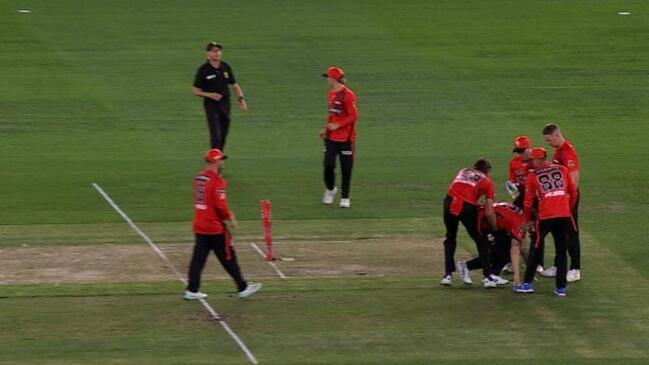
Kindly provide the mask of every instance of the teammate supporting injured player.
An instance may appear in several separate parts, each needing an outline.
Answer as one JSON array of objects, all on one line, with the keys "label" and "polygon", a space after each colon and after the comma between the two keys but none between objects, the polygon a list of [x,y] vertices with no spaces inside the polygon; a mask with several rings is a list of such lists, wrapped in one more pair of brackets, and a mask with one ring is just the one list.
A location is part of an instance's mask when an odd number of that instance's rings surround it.
[{"label": "teammate supporting injured player", "polygon": [[260,290],[262,285],[258,283],[247,283],[244,279],[239,267],[235,250],[231,245],[230,229],[236,228],[237,223],[234,215],[229,209],[226,196],[226,181],[222,178],[223,160],[227,158],[219,149],[209,149],[204,156],[208,166],[194,178],[194,189],[195,193],[193,231],[195,235],[195,244],[190,264],[188,276],[189,278],[187,287],[183,297],[190,300],[197,299],[205,299],[207,295],[199,291],[202,271],[210,253],[212,250],[223,267],[235,282],[239,298],[245,298]]},{"label": "teammate supporting injured player", "polygon": [[[581,279],[581,264],[580,266],[581,250],[578,220],[578,213],[580,197],[579,183],[580,177],[580,165],[578,156],[573,145],[562,136],[559,126],[551,122],[543,128],[542,133],[546,142],[555,149],[554,154],[552,159],[554,163],[564,166],[568,169],[569,174],[577,189],[577,193],[576,202],[572,210],[572,215],[576,229],[570,231],[569,238],[568,251],[570,258],[570,267],[567,276],[567,282],[573,282]],[[548,276],[554,276],[556,273],[556,268],[550,268],[541,275]]]},{"label": "teammate supporting injured player", "polygon": [[[489,250],[491,266],[491,273],[496,280],[498,285],[504,285],[509,282],[498,275],[505,265],[511,262],[513,274],[513,279],[515,284],[520,284],[520,267],[521,247],[524,236],[521,230],[524,220],[523,210],[511,203],[502,202],[493,204],[494,213],[496,217],[497,230],[493,231],[485,218],[485,209],[481,208],[479,214],[479,224],[483,238],[487,241],[490,234],[493,238],[493,242],[489,245]],[[457,266],[463,282],[466,284],[471,284],[470,271],[481,268],[481,264],[479,256],[466,262],[462,261],[457,261]]]},{"label": "teammate supporting injured player", "polygon": [[[569,238],[570,230],[574,228],[574,222],[571,217],[571,209],[576,201],[576,188],[570,176],[566,167],[546,162],[546,151],[542,148],[534,148],[531,153],[532,170],[526,179],[525,196],[525,214],[526,222],[523,228],[525,229],[535,224],[537,233],[536,241],[532,242],[526,268],[524,283],[513,289],[520,293],[534,293],[532,283],[540,256],[540,250],[548,233],[552,234],[555,244],[555,260],[557,268],[555,294],[559,296],[565,296],[567,292],[566,288],[567,260],[567,246]],[[537,213],[538,218],[536,222],[531,221],[533,201],[538,197],[539,203]]]},{"label": "teammate supporting injured player", "polygon": [[358,116],[356,104],[356,97],[352,90],[345,86],[346,81],[344,71],[338,67],[329,67],[324,75],[331,87],[328,93],[328,121],[318,135],[324,139],[324,180],[326,189],[323,198],[323,203],[328,205],[332,204],[337,190],[335,186],[335,176],[336,158],[340,160],[342,179],[341,183],[342,193],[340,208],[350,208],[350,192],[352,172],[354,161],[356,134],[356,124]]},{"label": "teammate supporting injured player", "polygon": [[472,168],[465,168],[460,170],[451,184],[443,204],[443,212],[446,234],[444,242],[445,260],[445,272],[440,283],[447,286],[452,284],[452,273],[456,270],[454,256],[457,244],[457,234],[460,221],[464,225],[469,235],[476,244],[484,277],[482,281],[485,288],[492,288],[497,286],[497,281],[491,274],[491,267],[488,249],[489,244],[480,233],[478,229],[478,209],[480,197],[485,197],[485,217],[493,230],[497,230],[496,221],[492,206],[495,198],[493,183],[489,176],[491,169],[491,164],[488,160],[483,158],[475,162]]}]

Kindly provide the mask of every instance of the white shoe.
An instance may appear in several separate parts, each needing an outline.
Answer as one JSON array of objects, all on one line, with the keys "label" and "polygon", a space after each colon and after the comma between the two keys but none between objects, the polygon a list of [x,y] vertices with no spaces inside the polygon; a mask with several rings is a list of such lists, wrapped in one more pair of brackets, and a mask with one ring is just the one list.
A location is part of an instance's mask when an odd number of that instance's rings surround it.
[{"label": "white shoe", "polygon": [[241,298],[245,298],[257,292],[262,288],[262,284],[260,283],[249,283],[246,288],[245,290],[238,292],[238,297]]},{"label": "white shoe", "polygon": [[536,271],[536,272],[540,274],[541,273],[545,270],[544,269],[542,265],[538,265]]},{"label": "white shoe", "polygon": [[468,284],[472,284],[472,280],[470,276],[470,272],[465,261],[458,261],[456,266],[463,282],[463,283]]},{"label": "white shoe", "polygon": [[546,277],[556,277],[557,272],[557,268],[554,266],[551,267],[546,269],[541,272],[541,276]]},{"label": "white shoe", "polygon": [[491,275],[491,279],[495,281],[497,285],[505,285],[509,283],[509,281],[499,276],[495,275]]},{"label": "white shoe", "polygon": [[344,198],[340,200],[340,207],[343,208],[350,208],[351,205],[350,200],[349,198],[345,199]]},{"label": "white shoe", "polygon": [[183,293],[183,298],[187,300],[193,300],[204,299],[208,297],[208,295],[201,292],[197,292],[185,291],[184,295]]},{"label": "white shoe", "polygon": [[482,281],[484,288],[496,288],[497,286],[497,281],[489,277],[485,277]]},{"label": "white shoe", "polygon": [[577,281],[581,279],[580,274],[580,270],[575,269],[567,271],[567,277],[566,275],[567,282],[573,282]]},{"label": "white shoe", "polygon": [[333,203],[335,195],[337,191],[337,189],[335,186],[333,190],[330,190],[326,189],[323,198],[323,203],[329,205]]},{"label": "white shoe", "polygon": [[449,273],[449,275],[445,275],[440,281],[440,284],[447,286],[451,286],[452,282],[452,277]]}]

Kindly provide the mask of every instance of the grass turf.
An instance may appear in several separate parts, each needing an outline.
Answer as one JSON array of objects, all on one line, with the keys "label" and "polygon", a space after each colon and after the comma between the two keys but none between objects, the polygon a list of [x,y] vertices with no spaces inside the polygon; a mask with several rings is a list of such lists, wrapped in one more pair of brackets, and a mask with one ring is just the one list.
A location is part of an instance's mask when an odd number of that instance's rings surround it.
[{"label": "grass turf", "polygon": [[[274,201],[277,234],[284,238],[357,238],[406,234],[440,237],[440,201],[455,170],[483,155],[493,158],[496,183],[504,182],[511,138],[524,132],[540,143],[539,130],[548,119],[557,120],[583,159],[581,219],[589,250],[584,250],[584,282],[577,285],[565,303],[538,296],[525,301],[507,294],[476,291],[445,292],[420,278],[403,278],[394,282],[320,282],[276,284],[268,287],[268,297],[243,308],[234,301],[219,301],[216,307],[244,319],[236,323],[265,363],[315,363],[409,362],[513,362],[518,356],[540,364],[554,361],[620,363],[620,358],[646,361],[646,316],[647,258],[646,171],[647,110],[640,101],[646,99],[647,5],[641,2],[591,1],[559,2],[529,1],[397,2],[192,2],[191,7],[176,1],[55,2],[6,0],[0,3],[0,84],[1,184],[5,193],[0,202],[0,247],[133,242],[137,239],[89,186],[96,181],[159,242],[189,241],[191,177],[201,167],[200,156],[208,140],[199,100],[188,93],[205,42],[216,39],[225,43],[225,60],[231,63],[251,105],[250,113],[234,113],[227,171],[233,208],[244,221],[242,236],[258,236],[257,201],[266,197]],[[13,288],[1,287],[12,314],[28,332],[40,326],[59,336],[52,341],[24,342],[8,321],[3,322],[2,362],[19,363],[18,354],[31,354],[23,362],[130,363],[122,355],[130,348],[134,363],[214,360],[241,364],[243,358],[223,334],[209,328],[209,339],[203,337],[203,328],[193,335],[183,332],[197,323],[182,316],[191,313],[167,297],[164,284],[154,284],[158,297],[117,300],[116,311],[61,298],[37,300],[12,296]],[[361,116],[352,210],[324,209],[319,205],[321,144],[316,135],[324,117],[325,84],[318,75],[330,64],[343,65],[359,98]],[[97,341],[81,348],[66,338],[73,325],[59,320],[77,315],[113,323],[129,307],[140,340],[87,323]],[[281,298],[307,285],[316,288],[300,302],[286,304]],[[156,303],[182,320],[161,320],[145,308]],[[491,350],[492,337],[517,345],[513,353]],[[538,337],[538,348],[521,349],[530,337]],[[151,350],[138,357],[130,342]],[[100,289],[84,286],[68,290],[92,293]],[[115,345],[93,352],[108,337]],[[32,315],[41,307],[54,308],[42,316]],[[157,328],[144,326],[151,318],[161,322]],[[534,323],[551,328],[545,332],[535,330]],[[30,8],[31,14],[16,14],[18,8]],[[274,348],[268,344],[281,338],[287,339]],[[63,289],[34,287],[36,292]],[[158,338],[161,342],[144,344],[147,338]],[[58,347],[57,357],[44,355]],[[631,16],[616,15],[621,10],[631,11]]]}]

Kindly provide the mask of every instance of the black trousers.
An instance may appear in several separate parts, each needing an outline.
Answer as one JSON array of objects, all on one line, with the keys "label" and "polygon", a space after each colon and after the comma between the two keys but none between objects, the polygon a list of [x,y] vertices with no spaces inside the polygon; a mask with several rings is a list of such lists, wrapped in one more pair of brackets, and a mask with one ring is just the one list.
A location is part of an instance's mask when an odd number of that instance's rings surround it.
[{"label": "black trousers", "polygon": [[568,252],[570,256],[570,269],[580,270],[581,265],[580,264],[581,253],[580,250],[580,238],[578,224],[578,213],[580,194],[578,191],[577,199],[576,203],[572,211],[575,227],[571,226],[569,237]]},{"label": "black trousers", "polygon": [[[495,275],[499,275],[505,265],[511,261],[510,255],[511,243],[512,238],[506,231],[497,231],[492,233],[495,241],[488,246],[491,268],[491,273]],[[476,257],[466,262],[468,270],[474,270],[482,267],[480,258]],[[487,235],[483,233],[483,239],[488,240]]]},{"label": "black trousers", "polygon": [[454,254],[457,246],[457,235],[459,224],[461,221],[467,232],[476,244],[484,276],[488,277],[491,273],[490,261],[488,249],[489,243],[478,231],[478,207],[465,202],[459,216],[451,214],[450,208],[452,197],[448,196],[444,199],[443,208],[444,221],[446,228],[446,234],[444,242],[445,258],[445,275],[449,275],[456,270],[454,258]]},{"label": "black trousers", "polygon": [[351,141],[341,142],[332,141],[328,139],[324,139],[324,180],[327,190],[333,190],[335,186],[335,175],[336,159],[339,158],[341,167],[342,181],[341,187],[342,189],[342,198],[349,199],[352,171],[354,159],[354,147]]},{"label": "black trousers", "polygon": [[210,136],[210,142],[211,148],[217,148],[224,152],[226,140],[229,131],[230,123],[230,111],[231,107],[229,101],[227,102],[222,101],[217,103],[207,102],[204,105]]},{"label": "black trousers", "polygon": [[529,254],[525,273],[524,282],[531,283],[534,277],[536,270],[544,244],[544,240],[548,233],[552,234],[555,244],[555,263],[557,268],[556,283],[556,288],[565,288],[567,283],[566,281],[567,267],[567,249],[570,231],[572,230],[572,223],[569,217],[555,218],[540,220],[537,225],[537,231],[538,237],[536,241],[532,241]]},{"label": "black trousers", "polygon": [[195,245],[189,268],[189,281],[187,286],[187,290],[193,292],[198,292],[200,287],[201,279],[201,274],[209,254],[212,250],[221,264],[228,274],[232,277],[235,282],[237,287],[237,291],[242,291],[248,286],[242,275],[239,267],[234,247],[230,247],[231,257],[229,261],[227,258],[225,236],[224,234],[214,235],[195,234]]}]

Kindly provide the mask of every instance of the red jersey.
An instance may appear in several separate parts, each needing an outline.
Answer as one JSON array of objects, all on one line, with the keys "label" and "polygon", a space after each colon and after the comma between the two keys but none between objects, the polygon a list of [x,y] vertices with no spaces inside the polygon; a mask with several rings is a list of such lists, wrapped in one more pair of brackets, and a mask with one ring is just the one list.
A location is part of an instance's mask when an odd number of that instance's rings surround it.
[{"label": "red jersey", "polygon": [[553,157],[553,162],[560,165],[565,166],[569,172],[579,171],[579,160],[576,152],[573,145],[568,141],[566,140],[562,145],[555,150]]},{"label": "red jersey", "polygon": [[450,211],[453,215],[459,215],[461,211],[464,202],[477,206],[479,205],[478,201],[481,196],[494,200],[495,196],[493,183],[489,176],[479,171],[472,168],[464,168],[458,172],[448,191],[448,195],[453,198]]},{"label": "red jersey", "polygon": [[[514,238],[519,241],[523,240],[524,236],[520,229],[525,221],[525,217],[522,209],[510,203],[503,202],[503,203],[493,203],[494,212],[496,217],[497,227],[499,231],[506,231]],[[485,218],[485,210],[481,208],[479,215],[482,229],[491,230]]]},{"label": "red jersey", "polygon": [[571,209],[575,204],[577,196],[576,188],[570,176],[567,167],[546,162],[540,167],[529,172],[526,180],[524,208],[526,220],[531,220],[533,200],[539,198],[539,203],[537,213],[538,218],[541,220],[560,217],[571,217]]},{"label": "red jersey", "polygon": [[520,184],[524,184],[529,168],[527,162],[523,160],[521,156],[514,156],[509,163],[509,178],[508,180],[514,183]]},{"label": "red jersey", "polygon": [[328,122],[337,123],[339,128],[332,131],[327,129],[325,138],[332,141],[341,142],[351,141],[353,143],[356,139],[356,132],[355,127],[358,116],[356,104],[356,95],[348,88],[344,86],[341,91],[336,92],[331,90],[328,93]]},{"label": "red jersey", "polygon": [[198,174],[194,180],[194,189],[195,195],[194,208],[193,233],[215,235],[225,233],[223,220],[229,220],[231,216],[226,197],[226,191],[227,183],[220,175],[209,169],[205,169]]}]

